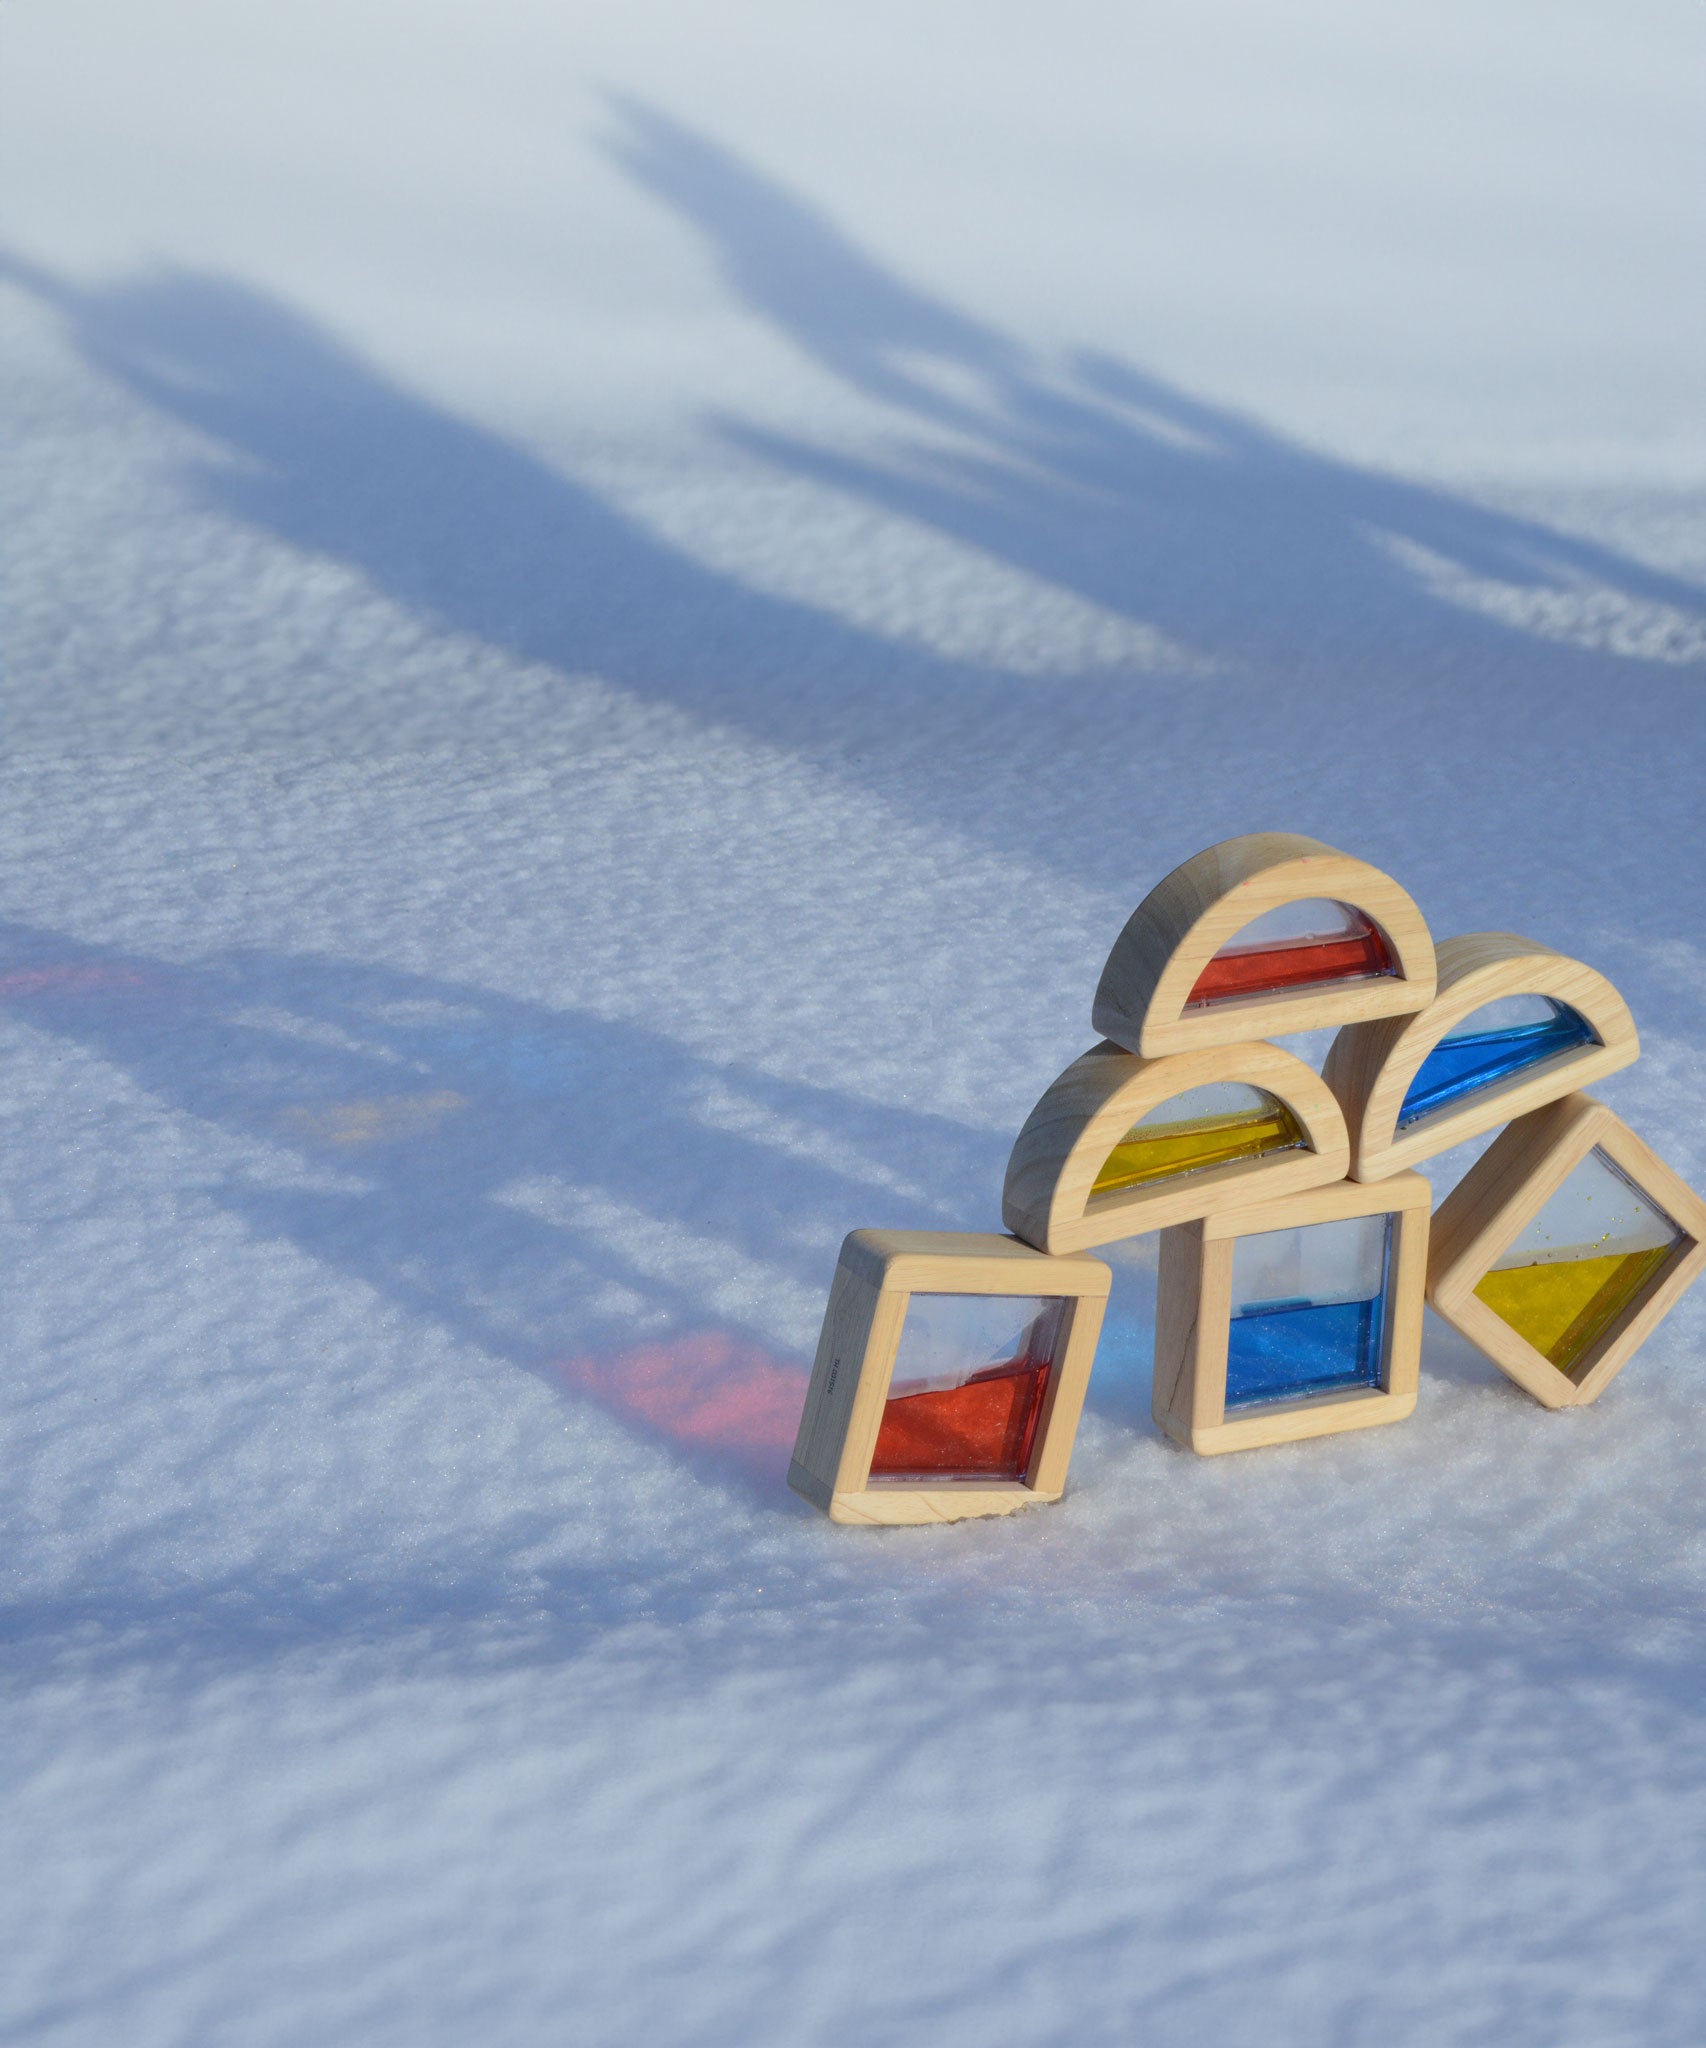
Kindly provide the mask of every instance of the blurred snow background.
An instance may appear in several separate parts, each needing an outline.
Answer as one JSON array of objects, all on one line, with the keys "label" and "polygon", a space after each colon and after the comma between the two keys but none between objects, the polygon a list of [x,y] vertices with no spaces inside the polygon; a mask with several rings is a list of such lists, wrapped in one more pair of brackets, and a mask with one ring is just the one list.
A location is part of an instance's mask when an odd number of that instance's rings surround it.
[{"label": "blurred snow background", "polygon": [[1198,6],[732,5],[71,0],[9,9],[0,38],[0,343],[5,367],[4,1166],[4,2039],[69,2044],[975,2043],[1697,2044],[1706,2030],[1705,1303],[1687,1301],[1597,1408],[1549,1416],[1433,1323],[1418,1416],[1402,1428],[1210,1463],[1164,1449],[1146,1418],[1152,1245],[1129,1249],[1066,1503],[1010,1524],[876,1535],[830,1528],[781,1485],[835,1246],[857,1224],[995,1228],[1006,1144],[1037,1092],[1082,1046],[1105,947],[1147,885],[1200,844],[1260,825],[1309,830],[1395,871],[1440,932],[1510,926],[1592,959],[1631,997],[1647,1053],[1602,1090],[1697,1185],[1706,1173],[1706,447],[1701,24],[1683,5]]}]

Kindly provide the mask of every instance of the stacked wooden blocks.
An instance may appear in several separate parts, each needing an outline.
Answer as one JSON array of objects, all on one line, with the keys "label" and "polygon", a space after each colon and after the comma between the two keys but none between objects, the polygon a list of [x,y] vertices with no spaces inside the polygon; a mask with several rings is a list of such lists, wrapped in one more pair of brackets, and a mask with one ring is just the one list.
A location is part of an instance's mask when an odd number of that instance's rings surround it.
[{"label": "stacked wooden blocks", "polygon": [[[1000,1513],[1060,1497],[1112,1278],[1092,1248],[1160,1231],[1153,1412],[1168,1436],[1200,1453],[1239,1449],[1398,1421],[1415,1408],[1424,1299],[1548,1408],[1594,1400],[1706,1263],[1706,1205],[1583,1085],[1634,1061],[1640,1046],[1626,1003],[1595,969],[1510,933],[1471,934],[1435,945],[1413,900],[1380,870],[1297,834],[1252,834],[1206,850],[1173,872],[1138,906],[1114,945],[1095,996],[1092,1023],[1104,1035],[1045,1091],[1013,1146],[1002,1202],[1009,1237],[856,1230],[843,1245],[790,1472],[790,1485],[840,1521],[915,1522]],[[1432,1216],[1430,1183],[1409,1168],[1502,1124],[1502,1133]],[[1321,1075],[1269,1037],[1337,1026]]]}]

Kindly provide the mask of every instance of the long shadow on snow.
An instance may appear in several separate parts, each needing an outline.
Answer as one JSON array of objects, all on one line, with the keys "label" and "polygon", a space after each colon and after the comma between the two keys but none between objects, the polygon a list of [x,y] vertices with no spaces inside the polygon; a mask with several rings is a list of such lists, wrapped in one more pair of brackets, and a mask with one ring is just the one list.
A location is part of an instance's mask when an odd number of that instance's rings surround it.
[{"label": "long shadow on snow", "polygon": [[[839,380],[931,427],[967,437],[963,453],[881,465],[833,459],[828,449],[724,424],[792,469],[825,476],[1214,653],[1263,660],[1311,646],[1328,618],[1334,640],[1390,647],[1405,623],[1507,642],[1509,631],[1450,609],[1394,563],[1381,536],[1399,536],[1493,580],[1537,589],[1563,570],[1654,600],[1698,606],[1706,591],[1604,548],[1450,494],[1314,453],[1244,417],[1104,356],[1081,354],[1058,379],[1003,334],[923,295],[882,270],[816,211],[697,132],[628,96],[613,95],[613,158],[707,239],[737,295]],[[1085,551],[1084,512],[1092,511],[1109,545]]]},{"label": "long shadow on snow", "polygon": [[262,1238],[283,1240],[486,1351],[617,1414],[626,1425],[775,1506],[837,1243],[851,1218],[908,1226],[991,1227],[993,1218],[930,1192],[999,1187],[1000,1141],[948,1122],[697,1059],[650,1032],[393,969],[241,949],[188,968],[86,946],[52,933],[0,924],[0,1000],[35,1023],[89,1046],[160,1101],[279,1152],[281,1172],[262,1166],[206,1190]]},{"label": "long shadow on snow", "polygon": [[[695,563],[561,470],[402,391],[308,321],[254,290],[178,273],[90,291],[17,261],[2,271],[59,310],[90,363],[215,446],[191,478],[209,504],[352,566],[399,603],[520,655],[755,729],[970,835],[1126,893],[1147,832],[1195,842],[1276,815],[1396,859],[1393,816],[1433,804],[1453,823],[1450,847],[1421,853],[1447,877],[1484,852],[1574,881],[1582,824],[1622,777],[1641,789],[1622,826],[1654,841],[1694,825],[1693,782],[1676,774],[1678,716],[1694,714],[1672,668],[1550,642],[1447,600],[1394,541],[1511,591],[1600,590],[1620,601],[1700,609],[1697,587],[1532,522],[1316,453],[1124,364],[1085,356],[1054,372],[999,332],[904,285],[793,195],[694,132],[632,101],[617,101],[617,161],[705,236],[742,300],[843,383],[886,406],[909,439],[888,458],[856,457],[728,419],[716,431],[768,463],[903,515],[1153,631],[1208,665],[1034,679],[904,646]],[[1639,924],[1652,892],[1634,890],[1615,921]],[[1333,773],[1308,768],[1328,744]]]},{"label": "long shadow on snow", "polygon": [[[202,1190],[261,1237],[285,1242],[578,1402],[591,1401],[698,1473],[780,1509],[781,1466],[804,1385],[804,1355],[775,1333],[775,1297],[793,1292],[809,1320],[823,1296],[836,1238],[849,1215],[963,1228],[990,1220],[933,1205],[928,1190],[992,1187],[1000,1142],[947,1122],[696,1059],[650,1034],[431,977],[318,957],[240,948],[187,968],[14,924],[0,926],[0,1001],[33,1024],[94,1050],[156,1099],[268,1152]],[[178,1586],[106,1558],[98,1580],[0,1610],[15,1681],[82,1664],[232,1669],[323,1642],[444,1641],[443,1623],[459,1624],[445,1658],[460,1661],[465,1628],[481,1628],[481,1655],[498,1663],[573,1655],[610,1628],[663,1611],[684,1620],[723,1595],[719,1575],[662,1582],[631,1559],[516,1574],[512,1531],[501,1548],[429,1557],[403,1580],[365,1580],[342,1552],[292,1575],[248,1570]],[[705,1381],[648,1373],[634,1399],[635,1326],[703,1334],[708,1323],[762,1355],[786,1402],[784,1439],[744,1437],[753,1410],[727,1407],[704,1428]],[[803,1574],[820,1609],[826,1596],[818,1562],[767,1560],[764,1591],[744,1605],[753,1628],[798,1631],[793,1574]],[[847,1585],[847,1610],[818,1619],[825,1644],[865,1628],[874,1652],[893,1652],[892,1621],[870,1615],[868,1574]],[[1498,1628],[1443,1632],[1468,1660],[1512,1654]],[[963,1578],[950,1575],[939,1593],[944,1637],[966,1627]],[[1680,1685],[1668,1655],[1630,1660],[1656,1698]],[[1005,1538],[986,1529],[955,1554],[986,1593],[996,1582],[975,1558]],[[749,1310],[716,1295],[719,1274],[744,1267],[756,1277]],[[529,1185],[557,1191],[565,1206],[539,1213],[514,1202]],[[281,1404],[296,1393],[283,1355],[272,1362]],[[721,1379],[752,1385],[745,1353]],[[1569,1614],[1559,1616],[1559,1656],[1568,1664]],[[1660,1598],[1650,1618],[1675,1622]]]},{"label": "long shadow on snow", "polygon": [[[1699,804],[1689,763],[1704,740],[1698,667],[1608,651],[1539,630],[1546,605],[1644,617],[1660,606],[1699,644],[1706,589],[1617,552],[1443,490],[1332,458],[1106,355],[1080,354],[1057,371],[996,330],[912,288],[883,269],[798,197],[693,130],[632,98],[613,95],[613,159],[706,239],[732,292],[831,375],[894,412],[902,438],[886,455],[848,452],[723,417],[718,430],[739,449],[947,535],[1143,625],[1216,665],[1209,673],[1075,677],[1071,689],[1017,694],[1004,781],[983,762],[972,793],[998,832],[1042,859],[1126,893],[1154,835],[1169,855],[1272,819],[1367,849],[1469,921],[1545,929],[1591,890],[1612,929],[1665,931],[1706,901],[1700,879],[1666,861],[1672,837],[1698,844]],[[1465,582],[1529,612],[1522,626],[1461,600]],[[1627,881],[1669,865],[1667,892]],[[1479,880],[1481,868],[1501,878],[1496,906]]]}]

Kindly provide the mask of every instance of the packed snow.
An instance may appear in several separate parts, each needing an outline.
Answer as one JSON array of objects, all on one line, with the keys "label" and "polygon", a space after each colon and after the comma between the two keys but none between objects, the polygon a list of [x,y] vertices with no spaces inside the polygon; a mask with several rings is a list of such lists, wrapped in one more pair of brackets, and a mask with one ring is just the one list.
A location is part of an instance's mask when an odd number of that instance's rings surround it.
[{"label": "packed snow", "polygon": [[81,1],[8,13],[0,130],[0,355],[6,368],[6,750],[0,772],[6,1316],[0,2036],[50,2046],[906,2048],[925,2042],[1695,2048],[1706,2035],[1706,1290],[1686,1299],[1595,1407],[1549,1414],[1430,1318],[1418,1413],[1401,1426],[1210,1461],[1165,1446],[1148,1417],[1154,1241],[1113,1248],[1117,1287],[1065,1501],[1003,1522],[884,1532],[833,1527],[785,1489],[786,1464],[839,1240],[855,1226],[997,1229],[1006,1150],[1036,1095],[1085,1046],[1100,963],[1137,898],[1194,849],[1250,828],[1307,831],[1392,871],[1440,934],[1512,928],[1594,962],[1631,1000],[1644,1057],[1598,1089],[1694,1186],[1706,1185],[1705,45],[1687,6],[1187,7],[623,3]]}]

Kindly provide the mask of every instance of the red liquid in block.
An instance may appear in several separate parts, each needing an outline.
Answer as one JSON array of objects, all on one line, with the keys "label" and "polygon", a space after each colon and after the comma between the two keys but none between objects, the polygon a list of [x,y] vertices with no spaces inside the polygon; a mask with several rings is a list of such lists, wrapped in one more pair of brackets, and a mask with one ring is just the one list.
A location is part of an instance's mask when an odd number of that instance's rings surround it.
[{"label": "red liquid in block", "polygon": [[1380,933],[1371,927],[1362,932],[1284,942],[1268,947],[1224,951],[1213,958],[1199,977],[1188,1000],[1192,1005],[1235,996],[1248,996],[1318,983],[1391,974],[1395,969]]},{"label": "red liquid in block", "polygon": [[970,1476],[1007,1479],[1024,1477],[1050,1369],[1049,1362],[1024,1359],[994,1368],[952,1389],[922,1392],[891,1399],[886,1404],[871,1467],[871,1478]]}]

